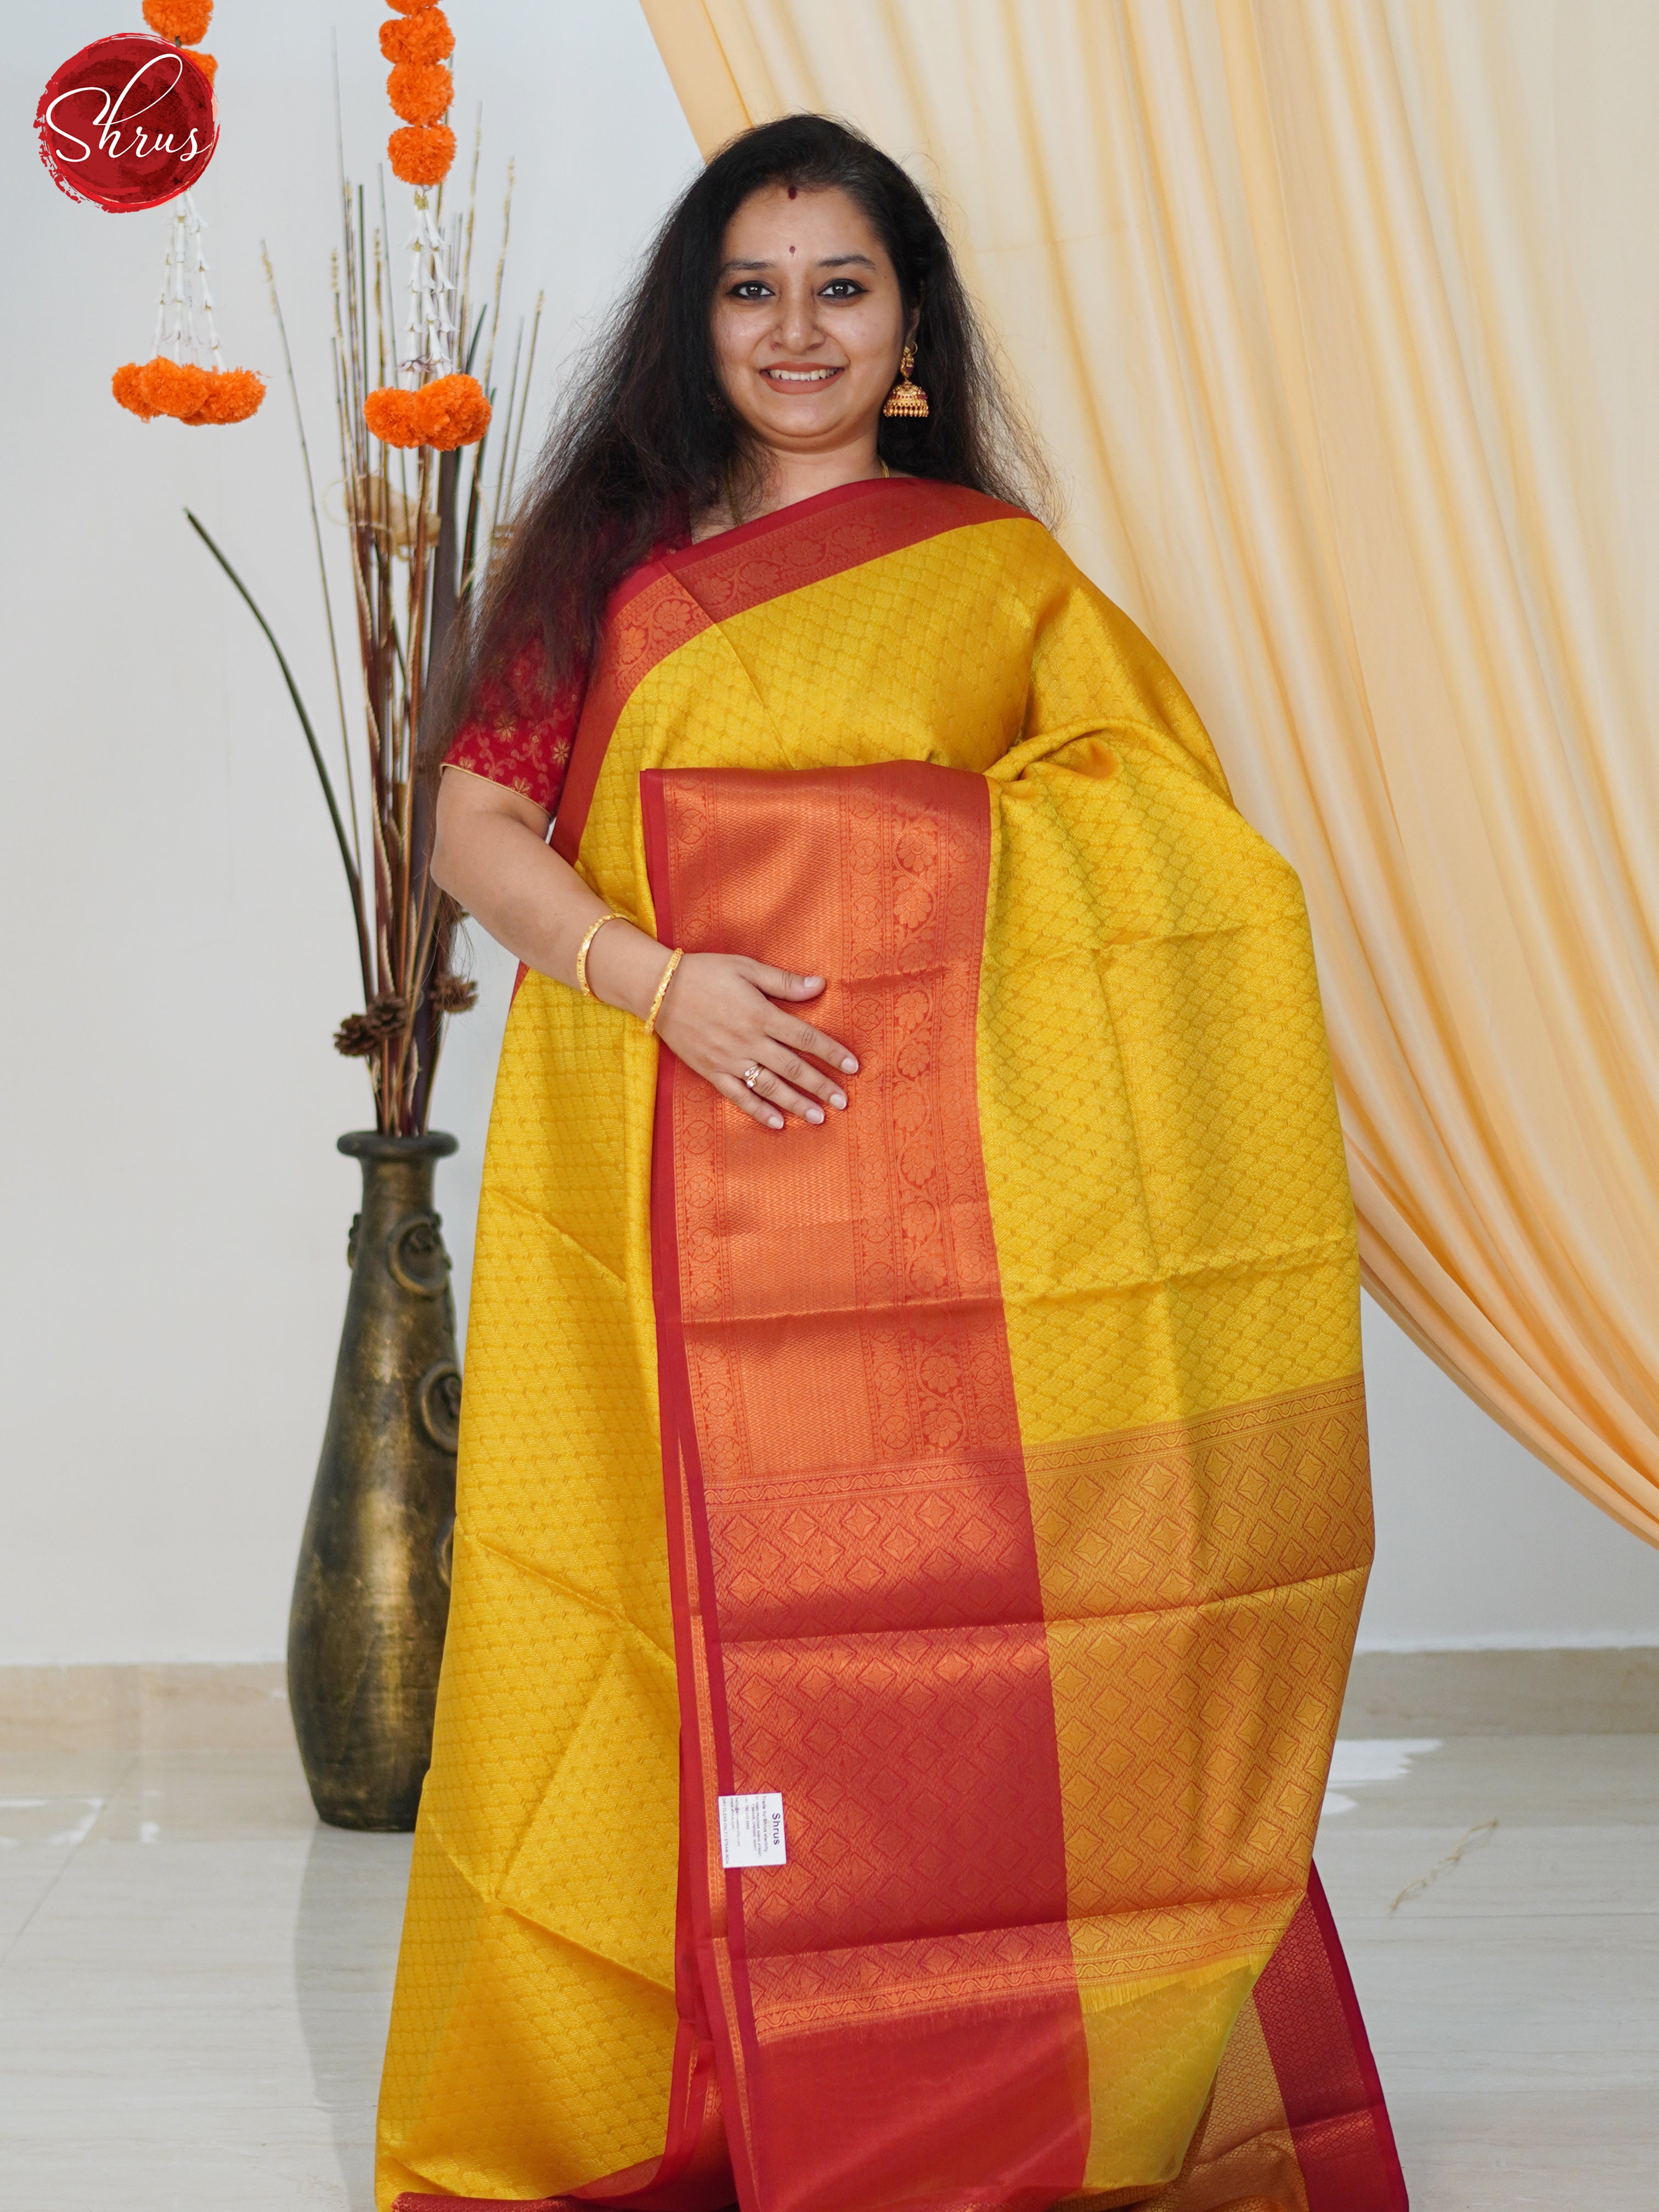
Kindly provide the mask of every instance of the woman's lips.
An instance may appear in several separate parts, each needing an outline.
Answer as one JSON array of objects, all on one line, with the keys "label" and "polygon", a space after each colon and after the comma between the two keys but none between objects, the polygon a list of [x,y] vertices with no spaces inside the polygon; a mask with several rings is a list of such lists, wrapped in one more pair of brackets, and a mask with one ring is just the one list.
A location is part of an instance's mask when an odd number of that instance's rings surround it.
[{"label": "woman's lips", "polygon": [[796,369],[778,366],[769,368],[761,372],[764,379],[776,388],[796,391],[823,389],[845,372],[843,367],[838,365],[831,368],[816,367]]}]

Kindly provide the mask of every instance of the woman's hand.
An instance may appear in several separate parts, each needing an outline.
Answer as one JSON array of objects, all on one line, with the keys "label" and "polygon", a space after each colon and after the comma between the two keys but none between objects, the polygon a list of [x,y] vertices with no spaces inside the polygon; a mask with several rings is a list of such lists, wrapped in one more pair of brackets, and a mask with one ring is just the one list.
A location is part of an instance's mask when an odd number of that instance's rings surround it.
[{"label": "woman's hand", "polygon": [[[847,1104],[844,1077],[856,1072],[858,1062],[848,1048],[775,1000],[800,1002],[817,997],[825,987],[823,977],[793,974],[744,956],[690,952],[683,957],[669,986],[656,1022],[657,1034],[676,1055],[735,1105],[769,1128],[782,1130],[786,1112],[822,1124],[827,1109],[841,1111]],[[807,1054],[840,1072],[840,1079],[811,1065]],[[750,1067],[760,1071],[751,1086],[743,1078]]]},{"label": "woman's hand", "polygon": [[[797,975],[748,957],[713,953],[685,955],[671,980],[655,1024],[659,1038],[688,1066],[762,1125],[781,1131],[789,1113],[818,1123],[847,1103],[843,1079],[858,1069],[851,1051],[791,1012],[787,1002],[810,1000],[824,989],[823,977]],[[526,797],[465,771],[453,770],[442,776],[432,875],[504,945],[534,969],[575,988],[579,945],[606,908],[591,887],[544,842],[549,816]],[[589,986],[605,1002],[646,1017],[662,977],[669,950],[624,917],[614,917],[590,939],[586,967]],[[840,1072],[842,1082],[811,1064],[806,1054]],[[758,1071],[751,1088],[743,1079],[750,1067]]]}]

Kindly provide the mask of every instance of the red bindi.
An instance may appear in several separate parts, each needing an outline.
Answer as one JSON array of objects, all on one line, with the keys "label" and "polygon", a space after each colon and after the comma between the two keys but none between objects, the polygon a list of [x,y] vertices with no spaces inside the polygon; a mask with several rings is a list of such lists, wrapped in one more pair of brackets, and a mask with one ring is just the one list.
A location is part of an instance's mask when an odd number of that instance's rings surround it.
[{"label": "red bindi", "polygon": [[787,196],[793,201],[798,197],[798,188],[793,185],[787,188]]}]

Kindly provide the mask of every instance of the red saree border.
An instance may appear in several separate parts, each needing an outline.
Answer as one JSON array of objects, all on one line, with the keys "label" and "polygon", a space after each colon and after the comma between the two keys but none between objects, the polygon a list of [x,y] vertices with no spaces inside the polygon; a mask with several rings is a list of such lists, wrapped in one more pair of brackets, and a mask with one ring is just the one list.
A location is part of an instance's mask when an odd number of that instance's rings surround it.
[{"label": "red saree border", "polygon": [[708,628],[771,600],[956,529],[998,520],[1025,520],[1024,511],[964,487],[927,479],[894,477],[839,486],[683,549],[652,557],[622,583],[607,610],[599,654],[586,697],[553,828],[552,848],[574,863],[616,721],[636,687],[669,654]]},{"label": "red saree border", "polygon": [[1278,2083],[1307,2195],[1308,2212],[1407,2212],[1407,2193],[1379,2076],[1328,1899],[1316,1869],[1310,1866],[1307,1896],[1255,1987],[1253,1998]]},{"label": "red saree border", "polygon": [[[802,932],[835,950],[863,1069],[864,1118],[763,1136],[661,1055],[653,1167],[653,1241],[666,1511],[682,1701],[689,1892],[740,2203],[750,2212],[830,2212],[848,2201],[1038,2209],[1080,2185],[1088,2143],[1087,2057],[1066,1916],[1066,1855],[1047,1639],[977,1127],[974,1054],[991,833],[984,780],[918,763],[809,774],[649,770],[641,778],[647,860],[660,928],[694,948],[778,935],[777,957],[800,964]],[[747,1534],[769,1492],[822,1467],[830,1488],[857,1478],[866,1523],[840,1617],[799,1613],[791,1546]],[[714,1796],[737,1788],[782,1789],[798,1872],[746,1876],[717,1864]],[[987,1588],[959,1622],[907,1581],[880,1578],[888,1540],[910,1535],[908,1513],[941,1557],[959,1532]],[[817,1269],[842,1295],[799,1311],[795,1214],[803,1205],[830,1240]],[[836,1446],[806,1418],[796,1375],[830,1391],[846,1416]],[[931,1778],[900,1807],[871,1777],[890,1771]],[[792,1544],[816,1557],[811,1508],[795,1499]],[[927,2003],[901,2002],[892,1975],[929,1979]],[[719,1255],[771,1222],[732,1273]],[[939,2089],[918,2109],[906,2087],[917,2074]],[[918,1492],[917,1455],[934,1473]]]},{"label": "red saree border", "polygon": [[[718,1926],[741,1942],[742,1901],[739,1880],[715,1871],[716,1795],[731,1785],[730,1772],[708,1774],[702,1757],[703,1739],[711,1734],[717,1747],[729,1739],[715,1717],[715,1700],[724,1701],[720,1674],[696,1600],[711,1587],[708,1559],[698,1555],[693,1486],[701,1487],[680,1308],[680,1261],[673,1182],[673,1092],[680,1065],[672,1054],[659,1050],[651,1175],[652,1260],[668,1565],[678,1677],[682,1693],[680,1896],[686,1917],[698,2005],[708,2021],[720,2094],[726,2109],[741,2113],[748,2103],[732,2039],[714,2034],[712,2014],[724,2011],[714,1968],[714,1937]],[[659,777],[642,778],[642,823],[659,929],[676,942],[678,929]],[[726,2129],[727,2157],[740,2203],[754,2206],[757,2194],[744,2128]],[[688,1728],[684,1715],[686,1690],[695,1685],[695,1702],[706,1707],[703,1728]],[[671,2134],[664,2158],[676,2148]]]}]

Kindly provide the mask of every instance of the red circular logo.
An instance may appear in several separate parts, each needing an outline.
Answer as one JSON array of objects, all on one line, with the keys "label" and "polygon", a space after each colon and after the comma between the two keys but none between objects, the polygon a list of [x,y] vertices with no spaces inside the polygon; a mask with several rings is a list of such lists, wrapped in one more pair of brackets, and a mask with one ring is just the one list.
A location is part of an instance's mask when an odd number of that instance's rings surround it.
[{"label": "red circular logo", "polygon": [[184,49],[149,33],[127,33],[96,40],[56,70],[42,94],[36,114],[42,159],[55,182],[72,198],[89,200],[108,211],[132,211],[157,206],[186,191],[204,171],[216,143],[217,122],[210,79]]}]

